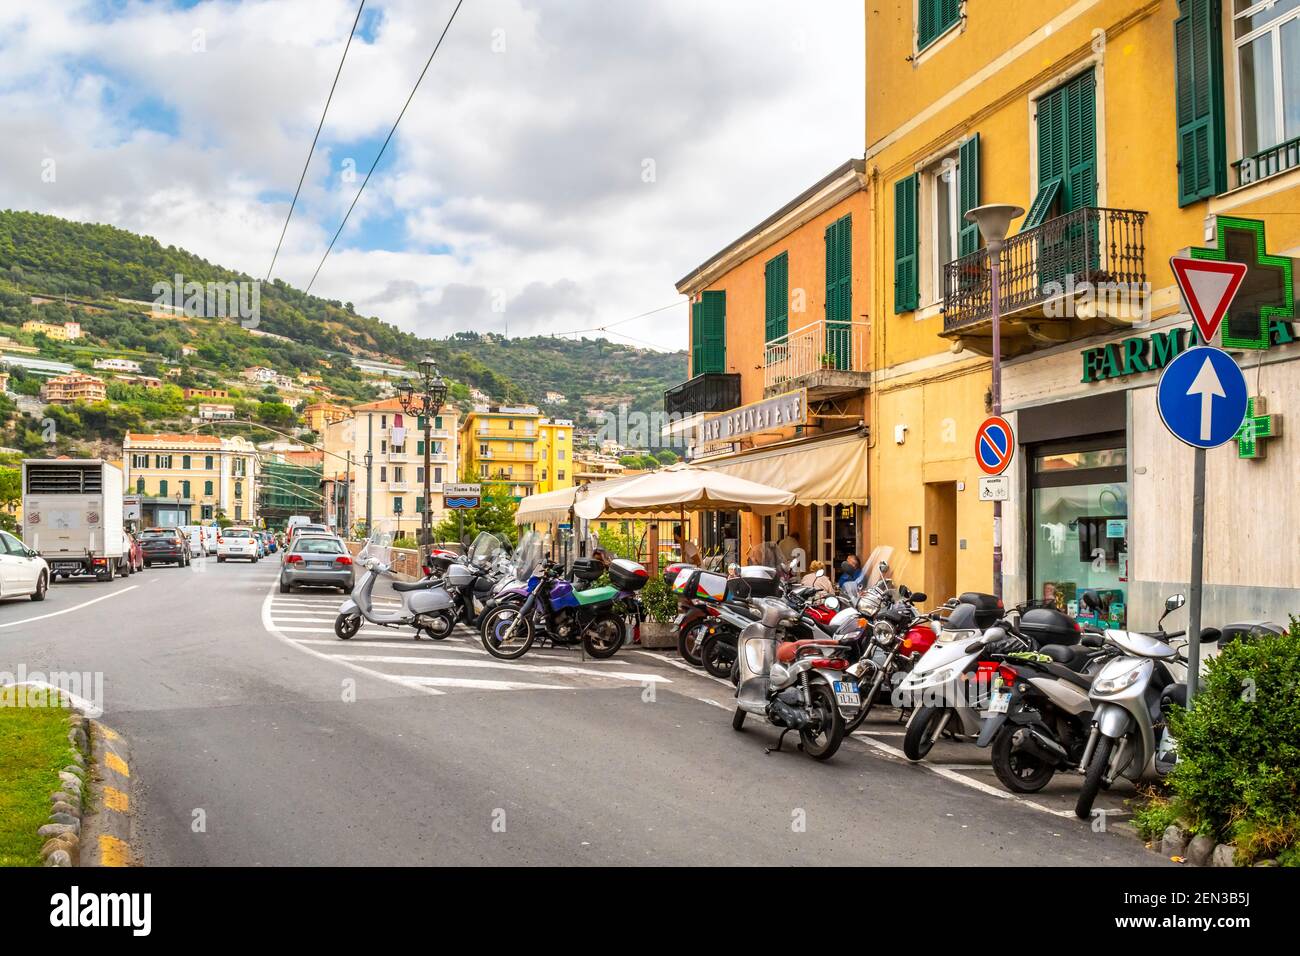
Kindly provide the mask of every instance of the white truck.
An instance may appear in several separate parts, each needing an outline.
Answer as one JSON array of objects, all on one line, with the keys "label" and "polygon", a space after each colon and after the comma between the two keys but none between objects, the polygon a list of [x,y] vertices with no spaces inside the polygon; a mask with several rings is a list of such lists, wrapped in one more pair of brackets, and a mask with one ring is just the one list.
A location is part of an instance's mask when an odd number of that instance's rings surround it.
[{"label": "white truck", "polygon": [[70,459],[24,459],[22,463],[23,540],[26,545],[41,555],[48,564],[52,579],[92,573],[101,581],[111,581],[120,568],[130,563],[129,546],[123,523],[123,473],[118,467],[102,459]]}]

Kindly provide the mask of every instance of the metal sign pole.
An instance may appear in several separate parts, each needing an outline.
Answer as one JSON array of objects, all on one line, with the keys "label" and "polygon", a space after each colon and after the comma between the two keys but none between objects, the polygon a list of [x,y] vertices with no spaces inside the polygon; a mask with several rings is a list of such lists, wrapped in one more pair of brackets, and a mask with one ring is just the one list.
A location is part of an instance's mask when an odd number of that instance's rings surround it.
[{"label": "metal sign pole", "polygon": [[1188,659],[1187,700],[1189,708],[1198,689],[1199,680],[1204,541],[1205,486],[1206,474],[1206,449],[1196,448],[1194,454],[1194,474],[1191,569],[1189,587]]}]

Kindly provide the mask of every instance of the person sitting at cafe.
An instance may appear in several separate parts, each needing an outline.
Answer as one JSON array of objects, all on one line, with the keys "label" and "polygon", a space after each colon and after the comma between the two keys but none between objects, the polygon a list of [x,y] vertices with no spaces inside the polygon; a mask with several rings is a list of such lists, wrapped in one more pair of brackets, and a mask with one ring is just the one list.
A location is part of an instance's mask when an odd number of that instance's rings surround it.
[{"label": "person sitting at cafe", "polygon": [[837,579],[837,586],[842,587],[848,582],[856,580],[861,571],[861,561],[856,554],[850,554],[840,566],[840,573]]},{"label": "person sitting at cafe", "polygon": [[698,565],[701,554],[699,547],[693,542],[686,538],[681,524],[675,526],[674,533],[674,540],[684,563]]},{"label": "person sitting at cafe", "polygon": [[809,567],[809,572],[802,577],[800,584],[806,587],[815,587],[830,594],[835,594],[835,585],[826,571],[826,566],[821,560],[814,560]]}]

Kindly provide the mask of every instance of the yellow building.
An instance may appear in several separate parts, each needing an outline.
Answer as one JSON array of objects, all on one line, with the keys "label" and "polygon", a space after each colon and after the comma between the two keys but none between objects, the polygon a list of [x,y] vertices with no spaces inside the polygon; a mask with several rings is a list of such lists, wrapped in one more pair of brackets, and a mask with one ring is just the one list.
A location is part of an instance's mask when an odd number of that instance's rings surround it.
[{"label": "yellow building", "polygon": [[1191,452],[1162,427],[1153,399],[1159,371],[1194,340],[1169,267],[1169,256],[1194,246],[1206,257],[1247,262],[1250,272],[1227,320],[1228,344],[1247,368],[1266,461],[1251,440],[1210,451],[1206,620],[1276,615],[1300,605],[1300,555],[1281,536],[1300,519],[1300,505],[1277,490],[1294,486],[1298,445],[1280,426],[1280,415],[1300,404],[1300,345],[1295,344],[1294,262],[1300,251],[1300,115],[1285,98],[1296,75],[1300,6],[1247,0],[1003,0],[995,5],[943,0],[889,0],[866,4],[866,156],[880,253],[871,261],[874,329],[872,501],[874,541],[897,545],[919,529],[908,582],[937,597],[992,586],[993,505],[979,499],[974,433],[991,408],[991,300],[988,250],[963,213],[983,203],[1020,205],[1001,254],[1002,406],[1017,435],[1002,532],[1006,600],[1051,599],[1068,611],[1085,588],[1101,592],[1110,622],[1152,626],[1165,594],[1186,589],[1191,544],[1183,517],[1191,495]]},{"label": "yellow building", "polygon": [[538,424],[539,441],[536,446],[537,463],[539,467],[537,492],[542,493],[574,486],[577,465],[573,443],[573,422],[569,420],[542,418]]},{"label": "yellow building", "polygon": [[46,323],[30,319],[21,326],[22,331],[37,334],[43,334],[52,340],[67,341],[79,339],[82,334],[80,323],[74,322],[67,322],[59,324]]},{"label": "yellow building", "polygon": [[746,513],[708,512],[700,516],[699,543],[707,551],[743,560],[756,543],[780,541],[793,531],[809,558],[837,561],[864,548],[868,538],[867,504],[868,393],[873,345],[867,307],[871,234],[865,166],[850,159],[678,281],[675,287],[691,301],[691,379],[664,394],[669,421],[664,438],[688,441],[694,462],[794,492],[798,505],[786,514],[762,518]]},{"label": "yellow building", "polygon": [[323,433],[328,425],[341,421],[349,417],[351,413],[347,407],[339,404],[328,402],[317,402],[307,405],[303,410],[303,416],[306,426],[319,435]]},{"label": "yellow building", "polygon": [[[396,397],[353,406],[347,418],[330,422],[321,430],[321,443],[325,451],[325,474],[350,489],[349,520],[352,524],[365,519],[367,502],[366,454],[371,455],[370,484],[370,508],[372,521],[394,523],[400,515],[403,532],[416,533],[426,506],[424,498],[424,443],[421,418],[404,413]],[[458,410],[449,407],[436,416],[431,424],[430,471],[430,519],[435,524],[443,519],[442,484],[457,481],[458,453]],[[331,507],[342,508],[339,489],[329,488],[326,495]],[[348,481],[347,455],[351,455],[351,477]]]},{"label": "yellow building", "polygon": [[107,395],[106,386],[103,380],[82,372],[74,372],[64,375],[54,376],[42,384],[40,392],[41,400],[49,404],[71,404],[78,401],[88,403],[104,401]]},{"label": "yellow building", "polygon": [[246,439],[238,437],[227,438],[205,435],[127,433],[122,444],[126,493],[142,496],[142,526],[206,523],[223,516],[239,524],[254,524],[257,519],[258,456],[256,447]]},{"label": "yellow building", "polygon": [[[462,474],[465,479],[504,486],[512,497],[521,498],[547,489],[542,480],[542,473],[553,456],[554,443],[549,443],[546,455],[538,451],[544,435],[541,426],[543,419],[538,407],[527,405],[476,408],[466,414],[461,426]],[[557,472],[549,472],[547,482],[551,481]],[[566,470],[571,485],[571,474]]]}]

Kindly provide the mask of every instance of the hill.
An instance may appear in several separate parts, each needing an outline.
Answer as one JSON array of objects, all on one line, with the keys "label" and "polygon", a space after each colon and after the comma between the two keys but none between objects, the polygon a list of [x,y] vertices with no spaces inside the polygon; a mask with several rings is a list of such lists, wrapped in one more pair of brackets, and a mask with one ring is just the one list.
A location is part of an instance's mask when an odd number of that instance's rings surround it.
[{"label": "hill", "polygon": [[[662,390],[686,378],[686,353],[660,353],[602,339],[523,338],[460,332],[440,340],[423,340],[375,317],[359,315],[352,304],[308,295],[278,279],[260,286],[260,324],[253,332],[230,320],[182,317],[164,322],[148,314],[155,284],[180,275],[188,282],[252,282],[255,278],[210,262],[183,249],[108,225],[78,223],[43,214],[0,210],[0,327],[0,332],[21,343],[29,338],[15,332],[28,319],[81,322],[88,338],[77,343],[57,343],[38,336],[42,356],[83,364],[97,352],[142,356],[148,361],[167,360],[183,367],[185,378],[176,384],[210,384],[238,375],[245,366],[264,365],[290,375],[305,371],[321,375],[323,385],[345,401],[374,398],[377,382],[351,366],[351,357],[410,366],[427,352],[434,356],[444,374],[457,385],[452,397],[467,406],[472,388],[499,402],[532,402],[554,415],[589,424],[588,408],[615,410],[620,403],[646,413],[661,409]],[[33,294],[76,300],[34,304]],[[546,392],[562,393],[564,399],[546,402]]]}]

